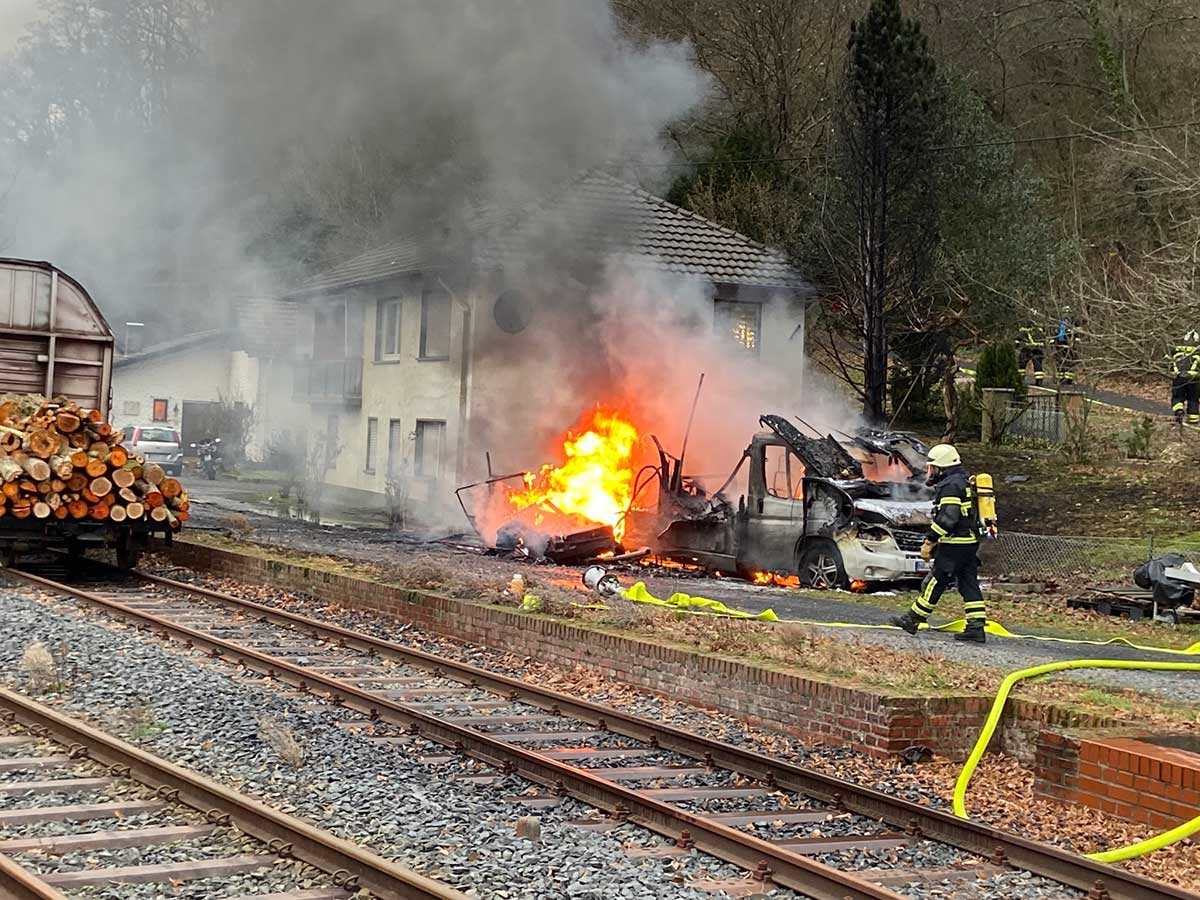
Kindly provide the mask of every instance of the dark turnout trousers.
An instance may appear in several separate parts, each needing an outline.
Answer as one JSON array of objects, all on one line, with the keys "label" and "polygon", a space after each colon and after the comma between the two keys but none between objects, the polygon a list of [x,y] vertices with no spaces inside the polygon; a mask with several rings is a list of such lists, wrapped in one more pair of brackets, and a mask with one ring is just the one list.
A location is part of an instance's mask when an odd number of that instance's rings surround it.
[{"label": "dark turnout trousers", "polygon": [[1174,415],[1182,417],[1186,409],[1188,423],[1194,424],[1200,422],[1200,377],[1194,377],[1186,375],[1177,375],[1173,380],[1171,392],[1172,408]]},{"label": "dark turnout trousers", "polygon": [[936,549],[931,572],[923,584],[921,592],[912,605],[911,612],[924,622],[933,612],[939,600],[953,580],[963,598],[965,614],[969,624],[984,624],[986,620],[985,606],[978,578],[978,543],[946,543],[939,541]]},{"label": "dark turnout trousers", "polygon": [[1036,385],[1040,385],[1044,378],[1044,349],[1039,346],[1026,346],[1019,349],[1018,366],[1023,376],[1028,366],[1032,361]]}]

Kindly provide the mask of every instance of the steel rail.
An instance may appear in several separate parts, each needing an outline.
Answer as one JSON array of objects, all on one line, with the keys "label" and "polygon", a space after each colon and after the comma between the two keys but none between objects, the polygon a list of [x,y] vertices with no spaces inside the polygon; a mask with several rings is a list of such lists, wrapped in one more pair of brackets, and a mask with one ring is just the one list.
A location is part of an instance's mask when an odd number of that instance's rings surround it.
[{"label": "steel rail", "polygon": [[[72,755],[97,761],[156,790],[162,798],[194,808],[220,824],[231,824],[267,844],[268,848],[281,856],[301,860],[331,875],[335,884],[352,891],[363,888],[386,900],[466,900],[466,895],[244,795],[9,690],[0,687],[0,711],[6,711],[8,716],[71,748]],[[16,896],[50,900],[59,894],[27,893]]]},{"label": "steel rail", "polygon": [[689,842],[695,848],[816,900],[901,900],[901,894],[807,858],[785,848],[654,799],[578,768],[382,697],[341,680],[237,644],[101,596],[24,571],[7,569],[5,574],[88,602],[129,621],[144,623],[161,636],[182,641],[187,647],[206,650],[211,655],[317,694],[316,688],[345,707],[367,715],[371,719],[407,726],[410,734],[426,738],[482,761],[498,769],[515,774],[668,837]]},{"label": "steel rail", "polygon": [[16,863],[4,854],[0,854],[0,900],[67,900],[65,895]]},{"label": "steel rail", "polygon": [[1200,895],[1037,841],[879,791],[611,707],[578,698],[461,662],[412,648],[333,624],[209,589],[141,572],[130,573],[142,580],[245,609],[274,622],[306,630],[315,638],[331,638],[351,648],[385,656],[567,716],[762,781],[909,831],[918,830],[924,837],[984,856],[1085,891],[1103,888],[1116,900],[1200,900]]}]

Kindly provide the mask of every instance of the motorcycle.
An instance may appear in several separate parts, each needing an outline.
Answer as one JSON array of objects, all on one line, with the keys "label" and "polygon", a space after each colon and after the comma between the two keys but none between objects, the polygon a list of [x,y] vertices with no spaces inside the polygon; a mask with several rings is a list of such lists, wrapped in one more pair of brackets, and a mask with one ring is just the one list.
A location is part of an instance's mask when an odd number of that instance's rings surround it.
[{"label": "motorcycle", "polygon": [[221,461],[220,448],[221,438],[208,439],[192,445],[192,449],[196,449],[200,464],[208,480],[215,480],[218,467]]}]

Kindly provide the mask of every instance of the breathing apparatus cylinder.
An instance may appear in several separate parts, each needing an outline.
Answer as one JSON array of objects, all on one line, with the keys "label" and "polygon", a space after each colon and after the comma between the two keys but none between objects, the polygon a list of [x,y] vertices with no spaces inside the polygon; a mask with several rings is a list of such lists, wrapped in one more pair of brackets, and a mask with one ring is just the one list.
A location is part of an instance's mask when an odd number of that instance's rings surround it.
[{"label": "breathing apparatus cylinder", "polygon": [[980,531],[988,537],[993,538],[997,537],[998,527],[994,488],[992,476],[987,473],[979,473],[972,478],[975,496],[976,514],[980,527]]}]

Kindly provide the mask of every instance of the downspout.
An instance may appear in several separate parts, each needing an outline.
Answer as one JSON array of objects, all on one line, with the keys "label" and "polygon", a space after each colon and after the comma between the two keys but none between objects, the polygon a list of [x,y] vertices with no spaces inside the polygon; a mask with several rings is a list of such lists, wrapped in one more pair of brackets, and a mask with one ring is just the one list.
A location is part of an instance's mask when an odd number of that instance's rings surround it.
[{"label": "downspout", "polygon": [[471,369],[470,364],[471,346],[472,312],[470,304],[449,288],[443,279],[438,275],[437,282],[462,310],[462,341],[460,363],[459,415],[456,448],[455,483],[462,483],[465,463]]}]

